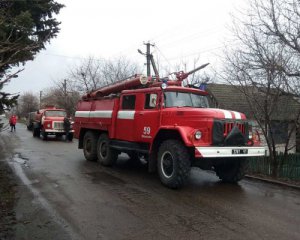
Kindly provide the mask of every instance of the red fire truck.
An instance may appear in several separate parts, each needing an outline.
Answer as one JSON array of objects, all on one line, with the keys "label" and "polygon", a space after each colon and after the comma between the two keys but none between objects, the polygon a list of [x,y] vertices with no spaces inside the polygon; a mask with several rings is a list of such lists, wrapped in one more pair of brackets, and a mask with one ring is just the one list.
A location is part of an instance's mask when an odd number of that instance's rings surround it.
[{"label": "red fire truck", "polygon": [[42,136],[43,140],[47,140],[48,135],[54,135],[59,138],[66,134],[66,140],[72,141],[73,137],[74,130],[72,128],[72,124],[70,124],[70,129],[67,135],[65,129],[64,125],[64,121],[65,117],[67,117],[66,111],[63,109],[58,109],[53,106],[47,106],[43,109],[41,109],[36,112],[35,117],[33,123],[33,137],[38,137]]},{"label": "red fire truck", "polygon": [[220,179],[227,182],[237,182],[243,178],[247,164],[247,157],[263,156],[266,150],[260,145],[258,136],[254,137],[251,127],[244,114],[238,112],[214,108],[210,108],[208,104],[208,93],[193,87],[183,87],[183,81],[192,71],[188,73],[181,72],[176,73],[177,80],[159,79],[137,75],[128,79],[100,88],[86,95],[78,102],[74,125],[75,137],[79,139],[79,148],[83,150],[86,159],[90,161],[98,161],[105,166],[110,166],[116,163],[119,153],[127,153],[133,159],[143,156],[147,163],[150,172],[157,170],[162,183],[171,188],[179,188],[185,184],[192,166],[196,166],[206,170],[214,170]]}]

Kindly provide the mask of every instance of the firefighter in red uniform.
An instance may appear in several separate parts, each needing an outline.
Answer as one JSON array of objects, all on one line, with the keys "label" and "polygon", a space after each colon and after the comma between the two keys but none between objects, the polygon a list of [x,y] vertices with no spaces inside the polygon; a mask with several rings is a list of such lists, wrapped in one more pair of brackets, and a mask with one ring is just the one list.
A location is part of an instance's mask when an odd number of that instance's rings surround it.
[{"label": "firefighter in red uniform", "polygon": [[16,126],[17,120],[17,119],[15,115],[12,115],[9,120],[9,122],[11,129],[11,133],[13,130],[16,131],[15,124]]}]

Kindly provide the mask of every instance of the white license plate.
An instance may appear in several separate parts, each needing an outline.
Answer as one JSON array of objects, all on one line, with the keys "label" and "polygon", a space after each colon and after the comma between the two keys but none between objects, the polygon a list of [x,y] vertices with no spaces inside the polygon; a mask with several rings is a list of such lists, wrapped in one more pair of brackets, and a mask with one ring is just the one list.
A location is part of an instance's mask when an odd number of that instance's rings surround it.
[{"label": "white license plate", "polygon": [[232,149],[232,154],[248,154],[248,149]]}]

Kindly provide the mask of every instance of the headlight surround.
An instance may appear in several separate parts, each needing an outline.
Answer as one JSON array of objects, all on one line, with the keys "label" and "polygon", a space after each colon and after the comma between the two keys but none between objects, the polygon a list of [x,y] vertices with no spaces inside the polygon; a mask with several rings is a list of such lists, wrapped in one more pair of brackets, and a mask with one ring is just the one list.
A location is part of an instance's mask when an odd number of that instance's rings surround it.
[{"label": "headlight surround", "polygon": [[194,136],[196,140],[200,140],[202,136],[202,132],[200,130],[196,130],[198,131],[195,131]]}]

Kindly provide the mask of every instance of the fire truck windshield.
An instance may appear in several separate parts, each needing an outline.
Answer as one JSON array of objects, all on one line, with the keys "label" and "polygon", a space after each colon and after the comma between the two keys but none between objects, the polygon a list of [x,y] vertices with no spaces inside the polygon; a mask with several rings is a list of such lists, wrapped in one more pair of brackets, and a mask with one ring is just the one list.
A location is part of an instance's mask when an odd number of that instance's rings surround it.
[{"label": "fire truck windshield", "polygon": [[165,92],[164,95],[165,107],[185,107],[204,108],[208,108],[209,106],[207,97],[205,96],[193,93],[183,92]]},{"label": "fire truck windshield", "polygon": [[50,110],[52,111],[46,111],[44,115],[46,116],[44,117],[64,117],[66,116],[66,112],[64,111],[54,110]]}]

